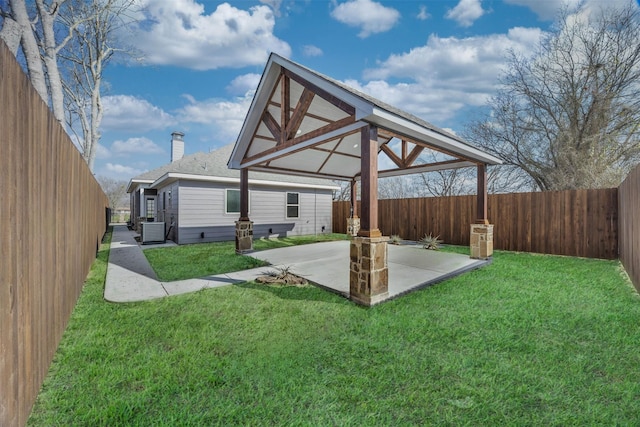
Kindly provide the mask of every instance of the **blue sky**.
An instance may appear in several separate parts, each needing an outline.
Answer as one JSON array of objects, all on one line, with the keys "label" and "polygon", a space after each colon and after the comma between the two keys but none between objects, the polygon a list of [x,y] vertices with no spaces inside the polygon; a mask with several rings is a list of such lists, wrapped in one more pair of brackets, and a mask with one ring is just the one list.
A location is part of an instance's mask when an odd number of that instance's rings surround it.
[{"label": "blue sky", "polygon": [[[533,51],[561,5],[562,0],[413,0],[391,1],[355,0],[342,1],[298,0],[275,0],[218,2],[205,0],[143,0],[147,6],[136,27],[127,31],[122,38],[144,56],[142,61],[112,62],[104,72],[106,91],[103,96],[105,114],[101,128],[102,137],[94,170],[95,174],[125,180],[169,162],[171,131],[185,132],[185,154],[215,149],[235,141],[268,57],[272,51],[334,78],[441,127],[460,132],[469,121],[476,117],[497,87],[508,49],[525,54]],[[625,0],[587,0],[592,7]]]}]

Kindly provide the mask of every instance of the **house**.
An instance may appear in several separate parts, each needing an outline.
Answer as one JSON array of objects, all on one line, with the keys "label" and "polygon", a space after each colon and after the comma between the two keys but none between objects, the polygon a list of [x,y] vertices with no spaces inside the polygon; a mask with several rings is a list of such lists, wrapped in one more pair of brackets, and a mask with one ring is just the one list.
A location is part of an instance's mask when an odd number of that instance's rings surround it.
[{"label": "house", "polygon": [[[233,149],[233,144],[207,153],[201,152],[184,156],[184,134],[175,131],[172,135],[172,158],[170,163],[132,178],[128,185],[127,191],[130,195],[132,225],[140,232],[142,222],[165,222],[165,236],[179,244],[235,240],[235,224],[240,214],[240,171],[228,169],[227,162]],[[330,180],[305,177],[293,177],[280,174],[255,172],[249,182],[249,207],[254,223],[254,237],[302,235],[332,232],[332,193],[339,188]]]}]

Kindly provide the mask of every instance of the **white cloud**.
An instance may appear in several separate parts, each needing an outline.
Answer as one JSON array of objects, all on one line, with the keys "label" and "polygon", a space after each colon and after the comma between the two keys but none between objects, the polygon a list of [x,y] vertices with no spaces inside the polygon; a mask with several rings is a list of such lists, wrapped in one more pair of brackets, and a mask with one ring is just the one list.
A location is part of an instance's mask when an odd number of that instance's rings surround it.
[{"label": "white cloud", "polygon": [[181,109],[178,113],[181,122],[197,123],[210,125],[215,128],[216,138],[222,141],[231,139],[235,140],[240,131],[253,97],[250,92],[243,97],[238,97],[231,100],[219,99],[210,99],[202,101],[197,101],[192,95],[183,95],[190,103]]},{"label": "white cloud", "polygon": [[372,34],[385,32],[391,29],[400,19],[400,13],[395,9],[383,6],[382,4],[369,0],[350,0],[336,6],[331,13],[331,16],[338,21],[354,27],[359,27],[362,31],[357,35],[361,38],[365,38]]},{"label": "white cloud", "polygon": [[[551,1],[529,0],[503,0],[508,4],[522,6],[528,8],[536,14],[539,19],[548,21],[553,20],[557,17],[559,12],[566,6],[571,12],[576,9],[583,1],[583,0],[569,0]],[[624,7],[632,3],[628,0],[584,0],[584,6],[586,10],[599,10],[600,8],[617,7],[615,8]]]},{"label": "white cloud", "polygon": [[[426,45],[414,48],[406,53],[392,55],[378,64],[376,68],[365,70],[364,75],[366,83],[348,82],[351,86],[393,105],[400,106],[405,110],[435,123],[450,119],[461,109],[468,106],[482,106],[495,91],[498,84],[497,78],[504,69],[506,51],[510,49],[522,53],[533,52],[543,33],[539,28],[512,28],[507,34],[497,34],[485,36],[464,38],[430,36]],[[384,80],[400,81],[392,84]]]},{"label": "white cloud", "polygon": [[111,152],[106,147],[101,144],[97,144],[96,155],[96,159],[106,159],[111,157]]},{"label": "white cloud", "polygon": [[[148,0],[146,7],[148,19],[139,24],[136,36],[137,47],[146,53],[146,60],[151,64],[171,65],[200,70],[209,70],[227,67],[239,67],[262,64],[266,62],[269,52],[273,51],[288,57],[291,53],[291,47],[273,34],[275,23],[274,13],[270,7],[264,5],[251,7],[248,11],[239,9],[227,3],[220,3],[214,12],[206,14],[203,5],[195,0]],[[269,1],[272,6],[279,2]]]},{"label": "white cloud", "polygon": [[133,137],[124,141],[120,140],[114,141],[110,148],[112,152],[117,155],[124,156],[135,153],[150,154],[159,154],[164,152],[164,150],[148,138],[144,137]]},{"label": "white cloud", "polygon": [[260,0],[260,3],[270,6],[273,10],[275,16],[277,17],[281,16],[280,10],[282,2],[282,0]]},{"label": "white cloud", "polygon": [[480,0],[461,0],[454,8],[449,10],[446,15],[446,18],[456,21],[460,26],[469,27],[479,18],[484,14]]},{"label": "white cloud", "polygon": [[419,8],[419,12],[417,16],[418,19],[421,20],[425,20],[431,17],[431,16],[427,11],[427,10],[426,6],[422,5]]},{"label": "white cloud", "polygon": [[134,131],[138,132],[159,129],[163,129],[176,123],[174,118],[169,114],[145,100],[129,95],[116,95],[114,96],[106,96],[102,98],[104,109],[104,116],[101,125],[101,130],[115,130]]},{"label": "white cloud", "polygon": [[227,87],[227,91],[233,94],[240,95],[245,95],[250,92],[253,94],[257,88],[261,78],[261,74],[250,73],[241,75],[233,79],[231,83]]},{"label": "white cloud", "polygon": [[321,56],[323,55],[323,51],[319,47],[312,45],[307,45],[303,46],[303,55],[306,57],[310,57]]},{"label": "white cloud", "polygon": [[133,167],[119,164],[107,163],[104,168],[106,172],[104,175],[121,178],[129,178],[140,174],[144,171]]},{"label": "white cloud", "polygon": [[486,97],[469,94],[462,95],[460,91],[435,87],[427,87],[418,83],[399,83],[391,84],[382,80],[373,80],[363,85],[356,81],[345,81],[346,84],[362,92],[366,93],[391,105],[398,106],[403,110],[425,119],[435,124],[442,122],[452,117],[455,113],[466,105],[482,105]]},{"label": "white cloud", "polygon": [[[541,20],[550,20],[554,19],[561,8],[566,5],[573,7],[577,6],[581,0],[546,1],[534,0],[504,0],[506,4],[511,4],[526,7],[533,11]],[[605,0],[609,2],[613,0]]]}]

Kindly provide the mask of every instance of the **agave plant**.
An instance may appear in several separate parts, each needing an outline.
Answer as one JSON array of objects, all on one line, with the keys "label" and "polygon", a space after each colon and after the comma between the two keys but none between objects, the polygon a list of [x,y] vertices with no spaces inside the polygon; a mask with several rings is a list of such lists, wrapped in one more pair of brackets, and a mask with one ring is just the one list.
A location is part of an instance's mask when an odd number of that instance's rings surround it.
[{"label": "agave plant", "polygon": [[432,234],[426,235],[425,233],[425,235],[420,241],[424,249],[434,250],[438,250],[440,247],[440,243],[442,243],[442,240],[439,240],[439,235],[434,237],[433,238]]},{"label": "agave plant", "polygon": [[398,235],[391,235],[389,241],[390,244],[399,245],[401,244],[402,238]]}]

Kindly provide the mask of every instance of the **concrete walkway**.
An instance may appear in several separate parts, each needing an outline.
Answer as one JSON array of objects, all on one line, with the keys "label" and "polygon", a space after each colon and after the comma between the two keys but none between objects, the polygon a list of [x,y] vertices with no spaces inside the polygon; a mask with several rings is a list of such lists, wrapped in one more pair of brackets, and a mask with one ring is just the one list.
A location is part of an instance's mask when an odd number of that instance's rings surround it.
[{"label": "concrete walkway", "polygon": [[[135,239],[135,233],[129,230],[123,225],[114,225],[104,296],[106,300],[114,302],[128,302],[141,301],[245,282],[280,268],[288,268],[290,272],[331,291],[349,297],[349,241],[326,242],[253,252],[251,256],[269,262],[270,266],[194,279],[166,282],[159,281],[143,253],[143,249],[155,247],[160,245],[140,246]],[[475,260],[463,255],[425,250],[415,245],[388,245],[389,291],[390,299],[486,265],[488,261]]]},{"label": "concrete walkway", "polygon": [[[118,303],[142,301],[169,296],[193,292],[203,289],[212,288],[253,280],[262,274],[271,267],[264,267],[232,273],[216,275],[193,279],[168,282],[160,282],[143,253],[142,247],[135,240],[136,234],[128,229],[125,225],[114,225],[104,293],[105,300]],[[166,245],[144,245],[145,249]]]}]

